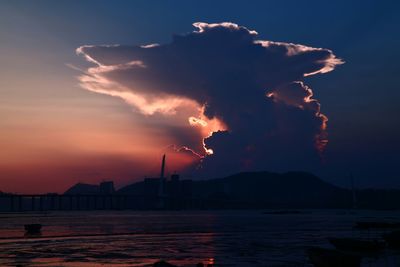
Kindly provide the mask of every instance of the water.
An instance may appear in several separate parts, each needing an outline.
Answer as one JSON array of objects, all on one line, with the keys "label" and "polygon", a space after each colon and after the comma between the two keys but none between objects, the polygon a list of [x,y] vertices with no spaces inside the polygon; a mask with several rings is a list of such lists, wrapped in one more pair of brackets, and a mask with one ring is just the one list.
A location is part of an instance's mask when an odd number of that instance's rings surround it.
[{"label": "water", "polygon": [[[216,266],[310,266],[304,250],[311,246],[329,247],[327,237],[367,237],[380,236],[380,232],[358,231],[351,229],[355,221],[376,219],[394,221],[400,221],[400,214],[396,212],[359,211],[355,214],[339,210],[320,211],[311,210],[300,214],[285,214],[281,215],[265,214],[261,211],[205,211],[147,212],[128,211],[55,212],[44,214],[0,214],[0,266],[97,266],[149,266],[156,261],[162,259],[180,266],[195,266],[198,262],[209,263],[213,262]],[[387,251],[379,258],[368,258],[363,261],[363,266],[400,266],[400,258],[395,251]],[[41,223],[43,227],[41,238],[24,237],[23,225],[28,223]]]}]

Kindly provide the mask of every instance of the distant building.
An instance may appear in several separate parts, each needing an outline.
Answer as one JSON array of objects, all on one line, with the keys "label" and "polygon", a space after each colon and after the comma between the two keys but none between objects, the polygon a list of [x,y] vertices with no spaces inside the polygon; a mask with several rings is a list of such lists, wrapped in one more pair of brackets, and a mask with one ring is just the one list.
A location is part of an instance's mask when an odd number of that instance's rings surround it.
[{"label": "distant building", "polygon": [[193,181],[191,180],[183,180],[180,182],[181,186],[181,197],[189,198],[192,197],[193,193]]},{"label": "distant building", "polygon": [[173,198],[185,198],[192,197],[193,189],[193,184],[192,180],[180,180],[180,176],[177,174],[172,174],[171,177],[170,181],[167,182],[167,195]]},{"label": "distant building", "polygon": [[103,194],[111,194],[115,193],[115,190],[113,181],[105,181],[100,183],[100,193]]},{"label": "distant building", "polygon": [[179,174],[174,173],[176,174],[171,175],[171,182],[179,182],[180,178]]},{"label": "distant building", "polygon": [[144,195],[147,197],[158,197],[159,195],[160,181],[161,183],[160,178],[145,178],[144,181]]},{"label": "distant building", "polygon": [[148,208],[164,209],[167,208],[179,208],[184,207],[186,202],[192,198],[193,186],[192,180],[181,180],[179,174],[172,174],[169,180],[165,175],[166,155],[163,155],[161,165],[161,170],[160,177],[152,178],[145,178],[143,184],[143,190],[141,195],[145,198],[144,205]]},{"label": "distant building", "polygon": [[168,190],[169,196],[173,198],[177,198],[180,197],[180,176],[177,174],[173,174],[172,176],[171,174],[171,179],[168,185]]}]

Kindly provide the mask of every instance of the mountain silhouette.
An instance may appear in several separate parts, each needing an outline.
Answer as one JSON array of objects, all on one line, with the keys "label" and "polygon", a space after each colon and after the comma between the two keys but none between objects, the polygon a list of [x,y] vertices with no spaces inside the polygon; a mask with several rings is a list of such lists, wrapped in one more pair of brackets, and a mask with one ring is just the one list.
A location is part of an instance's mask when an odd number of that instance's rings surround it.
[{"label": "mountain silhouette", "polygon": [[[165,195],[174,201],[182,202],[174,205],[180,207],[192,202],[201,203],[194,208],[228,209],[245,208],[277,208],[281,209],[304,208],[350,208],[357,203],[357,208],[378,209],[400,209],[400,190],[368,189],[356,190],[355,195],[357,196],[356,203],[353,202],[353,194],[351,190],[339,187],[326,182],[311,173],[303,172],[294,172],[278,173],[262,171],[264,172],[243,172],[225,177],[205,180],[180,180],[181,190],[179,194]],[[121,188],[115,194],[130,196],[132,208],[147,209],[152,209],[157,201],[158,184],[156,177],[147,181],[140,181]],[[100,194],[100,185],[77,183],[64,193],[72,195],[87,194]],[[172,186],[170,179],[165,188]],[[149,187],[154,189],[149,191]]]},{"label": "mountain silhouette", "polygon": [[100,191],[100,189],[98,185],[89,184],[83,183],[77,183],[64,192],[65,195],[69,195],[88,194],[98,194]]},{"label": "mountain silhouette", "polygon": [[[326,182],[314,175],[306,172],[289,172],[281,174],[270,172],[243,172],[226,177],[213,179],[193,181],[193,197],[197,199],[204,199],[206,207],[213,208],[283,208],[287,207],[294,208],[331,208],[348,207],[351,202],[351,194],[349,190],[332,185]],[[141,181],[122,188],[116,193],[140,196],[145,188],[145,183]]]},{"label": "mountain silhouette", "polygon": [[283,174],[268,172],[243,172],[223,178],[195,182],[194,190],[194,194],[198,196],[205,195],[212,199],[223,199],[232,201],[242,205],[256,207],[284,207],[299,208],[303,207],[318,208],[343,207],[350,203],[350,195],[348,190],[332,185],[312,174],[304,172],[288,172]]}]

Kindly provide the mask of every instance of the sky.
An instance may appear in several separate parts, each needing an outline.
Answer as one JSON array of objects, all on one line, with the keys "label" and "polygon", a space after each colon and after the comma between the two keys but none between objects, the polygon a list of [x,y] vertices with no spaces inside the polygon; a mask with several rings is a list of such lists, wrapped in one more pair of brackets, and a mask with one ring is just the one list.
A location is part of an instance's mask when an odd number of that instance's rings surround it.
[{"label": "sky", "polygon": [[[350,186],[349,173],[353,174],[357,187],[400,188],[398,169],[400,145],[398,138],[400,131],[398,82],[400,53],[400,5],[395,1],[202,1],[40,1],[1,1],[0,9],[0,190],[6,192],[40,193],[47,192],[62,192],[76,182],[97,183],[104,180],[114,180],[118,187],[158,174],[162,154],[167,152],[167,172],[181,172],[188,178],[201,179],[231,174],[238,171],[266,170],[277,171],[303,170],[312,172],[329,182],[344,186]],[[332,67],[327,71],[320,71],[327,66]]]}]

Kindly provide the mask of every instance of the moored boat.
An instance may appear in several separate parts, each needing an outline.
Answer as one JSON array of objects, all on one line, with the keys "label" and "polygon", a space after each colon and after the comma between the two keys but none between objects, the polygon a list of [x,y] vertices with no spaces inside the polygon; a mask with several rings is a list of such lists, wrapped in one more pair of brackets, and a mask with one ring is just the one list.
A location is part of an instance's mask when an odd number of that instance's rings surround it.
[{"label": "moored boat", "polygon": [[28,234],[37,234],[41,232],[42,225],[40,224],[26,224],[24,225],[25,231]]}]

